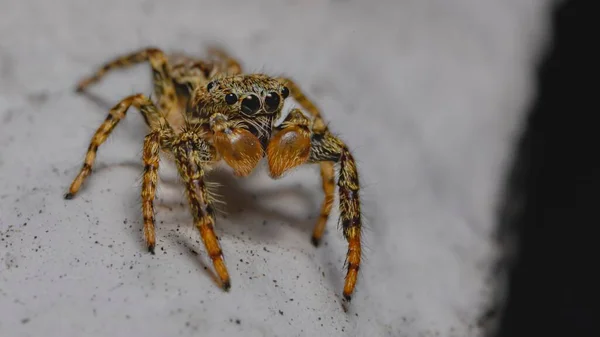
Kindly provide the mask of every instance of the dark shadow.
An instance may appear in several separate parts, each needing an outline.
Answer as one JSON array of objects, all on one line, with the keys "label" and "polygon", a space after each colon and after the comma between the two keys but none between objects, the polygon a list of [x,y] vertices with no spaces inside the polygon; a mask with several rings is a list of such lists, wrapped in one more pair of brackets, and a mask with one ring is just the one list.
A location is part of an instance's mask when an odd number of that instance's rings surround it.
[{"label": "dark shadow", "polygon": [[[314,206],[316,202],[320,206],[321,200],[314,200],[310,191],[301,186],[294,187],[288,186],[279,188],[275,186],[269,189],[251,190],[246,186],[245,179],[251,181],[252,177],[240,179],[222,170],[214,170],[208,177],[207,181],[221,185],[214,191],[219,194],[218,217],[224,217],[234,224],[248,228],[245,219],[254,215],[264,218],[269,218],[277,222],[288,223],[305,232],[311,232],[319,214],[319,208]],[[290,214],[286,214],[285,210],[270,209],[268,205],[270,200],[289,195],[298,197],[298,202],[303,204],[306,209],[307,217],[301,218]],[[119,167],[129,168],[141,174],[144,166],[140,163],[131,161],[114,164],[107,164],[99,163],[95,166],[94,170],[78,194],[84,193],[92,179],[96,180],[101,173],[107,169]],[[158,199],[155,206],[170,211],[178,211],[184,209],[188,212],[188,207],[184,199],[179,200],[168,200]],[[180,189],[183,194],[183,184],[177,179],[165,179],[161,177],[158,188]]]},{"label": "dark shadow", "polygon": [[597,209],[598,181],[597,141],[590,109],[596,106],[596,87],[585,82],[598,59],[590,52],[589,36],[593,36],[592,22],[596,23],[591,4],[587,9],[582,1],[564,1],[556,4],[549,18],[552,25],[551,40],[537,70],[536,96],[529,112],[524,131],[517,146],[512,169],[509,175],[499,218],[498,243],[507,252],[495,268],[492,278],[506,280],[506,284],[498,281],[498,292],[495,296],[494,303],[480,320],[487,329],[486,337],[548,336],[597,336],[597,302],[592,294],[597,292],[598,278],[593,276],[597,265],[598,245],[594,230],[599,222]]},{"label": "dark shadow", "polygon": [[172,231],[165,236],[169,239],[175,244],[172,245],[177,251],[181,255],[185,256],[193,263],[198,263],[202,269],[206,274],[213,282],[217,287],[221,288],[221,282],[219,278],[213,270],[211,263],[206,260],[206,256],[199,254],[197,244],[188,237],[178,232],[172,232]]},{"label": "dark shadow", "polygon": [[99,162],[95,164],[94,163],[93,172],[88,178],[89,180],[93,175],[97,175],[107,169],[117,168],[121,167],[123,168],[127,168],[131,169],[135,171],[142,172],[143,170],[142,159],[136,162],[130,161],[131,162],[111,163],[113,164]]},{"label": "dark shadow", "polygon": [[[328,283],[335,289],[339,288],[344,277],[342,266],[326,256],[335,256],[325,237],[320,247],[316,248],[310,244],[310,236],[319,214],[322,196],[315,200],[310,191],[301,186],[276,186],[254,190],[247,186],[255,179],[260,179],[255,175],[245,178],[235,177],[225,170],[216,169],[207,176],[207,181],[219,184],[215,192],[220,195],[219,200],[224,203],[218,206],[221,212],[217,213],[216,228],[218,236],[248,237],[252,241],[272,242],[277,240],[280,231],[300,230],[306,238],[307,249],[315,249],[314,253],[322,260],[322,268]],[[156,200],[155,206],[160,220],[156,225],[157,236],[170,239],[174,246],[181,246],[181,252],[196,260],[199,251],[204,251],[204,247],[200,241],[194,242],[177,231],[176,227],[193,228],[192,218],[184,194],[183,186],[176,176],[162,175],[158,185],[158,189],[168,189],[167,197]],[[294,203],[300,203],[305,211],[306,217],[300,217],[270,206],[271,202],[283,196],[294,196]],[[98,164],[93,173],[88,179],[104,179],[100,173],[109,168],[124,167],[135,170],[141,175],[143,168],[141,162],[129,161],[116,164]],[[212,269],[212,263],[200,261],[202,267],[216,284],[220,284]],[[134,207],[128,215],[128,219],[140,219],[134,222],[142,226],[140,209]],[[332,216],[328,225],[332,234],[338,234],[335,228],[335,220]],[[126,194],[139,200],[139,189]],[[228,220],[226,227],[221,225],[223,218]],[[138,241],[140,232],[136,231],[134,240]],[[313,179],[320,179],[317,173]],[[139,248],[146,250],[145,244]],[[81,193],[85,193],[82,187]],[[157,252],[161,249],[157,246]]]},{"label": "dark shadow", "polygon": [[[257,221],[245,221],[249,218],[257,218],[270,219],[274,222],[288,223],[306,233],[310,234],[319,214],[320,200],[312,200],[311,192],[301,186],[287,186],[279,188],[276,186],[268,189],[250,190],[246,185],[256,177],[241,178],[235,177],[228,172],[216,169],[207,176],[207,181],[220,185],[214,190],[219,196],[219,205],[215,205],[219,210],[216,221],[219,222],[219,217],[223,217],[229,220],[234,226],[246,231],[268,227],[268,223]],[[298,202],[303,204],[306,209],[307,216],[302,218],[290,214],[286,214],[285,210],[272,209],[268,206],[270,200],[289,195],[297,197]],[[98,163],[78,194],[84,193],[90,180],[98,178],[105,169],[120,167],[129,168],[140,173],[140,178],[144,166],[139,162],[130,161],[116,164],[108,164]],[[190,212],[185,199],[170,200],[158,199],[156,203],[156,208],[176,212],[182,211]],[[158,188],[164,188],[181,190],[183,196],[183,184],[177,179],[167,179],[161,177],[158,184]],[[257,230],[256,233],[268,235],[264,230]],[[314,179],[320,179],[316,175]]]},{"label": "dark shadow", "polygon": [[[250,190],[247,183],[255,177],[243,178],[238,178],[222,170],[215,170],[209,174],[207,180],[219,185],[214,191],[221,196],[217,199],[221,202],[217,207],[221,213],[216,216],[228,219],[233,225],[243,230],[261,229],[266,226],[268,227],[268,223],[256,225],[259,221],[253,221],[249,224],[245,219],[254,218],[270,219],[270,222],[288,223],[308,234],[312,229],[320,210],[314,207],[315,201],[308,190],[301,186],[295,187],[290,186],[266,188],[257,190]],[[290,195],[297,197],[297,201],[305,207],[307,216],[302,218],[286,213],[284,209],[273,209],[269,206],[269,202],[277,198]],[[181,202],[161,201],[161,206],[173,208],[181,207]],[[174,188],[182,188],[182,184],[178,181],[167,181],[163,179],[161,183]],[[261,230],[256,230],[257,233],[268,234]]]},{"label": "dark shadow", "polygon": [[83,92],[78,92],[77,94],[82,96],[89,100],[100,107],[104,113],[107,113],[116,103],[117,102],[112,103],[98,95],[92,93],[88,91],[81,91]]}]

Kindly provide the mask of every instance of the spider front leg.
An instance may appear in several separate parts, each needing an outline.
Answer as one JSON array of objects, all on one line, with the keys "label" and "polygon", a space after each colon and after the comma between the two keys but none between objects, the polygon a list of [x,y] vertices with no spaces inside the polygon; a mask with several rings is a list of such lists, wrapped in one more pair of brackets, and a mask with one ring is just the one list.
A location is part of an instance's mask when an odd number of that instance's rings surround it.
[{"label": "spider front leg", "polygon": [[209,163],[213,162],[216,156],[214,148],[210,145],[196,132],[188,130],[184,130],[177,138],[173,144],[172,150],[174,155],[179,174],[185,184],[187,197],[195,224],[199,231],[207,252],[213,263],[214,268],[221,282],[221,286],[226,291],[230,289],[230,278],[224,260],[223,254],[217,237],[214,232],[215,216],[211,198],[205,182],[205,171],[203,167]]},{"label": "spider front leg", "polygon": [[[327,222],[330,214],[334,197],[335,184],[334,177],[334,166],[332,162],[325,161],[320,163],[321,178],[323,191],[325,196],[321,208],[319,219],[314,228],[311,240],[314,246],[319,246]],[[327,132],[327,126],[324,121],[319,108],[304,94],[300,88],[292,79],[283,77],[277,80],[288,88],[292,97],[308,112],[312,115],[313,119],[311,128],[314,133],[323,133]]]},{"label": "spider front leg", "polygon": [[299,110],[295,109],[288,115],[267,147],[267,152],[270,174],[274,178],[280,177],[284,172],[294,167],[307,163],[327,163],[327,171],[323,174],[324,180],[331,174],[331,179],[327,179],[326,197],[321,216],[313,234],[313,241],[316,235],[321,235],[324,227],[323,218],[323,212],[326,220],[334,197],[327,192],[333,193],[333,163],[338,163],[340,167],[337,182],[339,198],[340,222],[344,236],[348,243],[348,248],[346,261],[347,271],[343,293],[344,299],[349,302],[356,286],[361,259],[361,228],[362,224],[360,207],[359,192],[360,187],[358,174],[353,156],[346,145],[339,139],[327,130],[317,131],[309,129],[310,122]]},{"label": "spider front leg", "polygon": [[311,148],[310,162],[338,162],[340,167],[337,181],[339,200],[340,222],[344,236],[348,243],[348,248],[346,261],[347,271],[343,293],[344,299],[350,301],[357,281],[361,258],[361,230],[362,224],[359,194],[360,187],[359,178],[355,161],[348,147],[339,139],[327,131],[323,133],[314,133],[311,139],[312,143]]},{"label": "spider front leg", "polygon": [[145,137],[143,147],[143,157],[144,169],[141,194],[142,200],[142,212],[144,224],[143,230],[144,236],[149,252],[154,254],[155,244],[155,217],[154,202],[156,191],[156,186],[158,179],[160,144],[160,140],[161,136],[160,132],[154,131]]},{"label": "spider front leg", "polygon": [[152,130],[158,130],[162,129],[166,133],[173,133],[163,115],[161,115],[154,105],[148,98],[141,94],[138,94],[127,97],[113,107],[104,121],[96,131],[90,143],[82,166],[79,173],[70,186],[68,193],[65,194],[65,199],[72,199],[77,193],[85,180],[91,173],[98,148],[105,141],[121,119],[125,117],[130,105],[138,108],[145,120]]}]

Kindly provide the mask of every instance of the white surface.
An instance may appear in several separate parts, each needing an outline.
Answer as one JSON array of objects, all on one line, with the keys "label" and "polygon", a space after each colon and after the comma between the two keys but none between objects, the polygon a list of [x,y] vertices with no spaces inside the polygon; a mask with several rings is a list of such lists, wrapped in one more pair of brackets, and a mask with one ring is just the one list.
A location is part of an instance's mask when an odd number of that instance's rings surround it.
[{"label": "white surface", "polygon": [[[546,1],[415,0],[367,2],[351,1],[135,1],[1,0],[0,34],[0,336],[302,336],[477,336],[477,317],[490,292],[487,279],[489,263],[497,256],[491,241],[495,200],[514,132],[518,129],[530,91],[531,72],[544,26]],[[315,249],[308,240],[322,199],[317,167],[306,167],[275,183],[268,179],[263,169],[247,180],[234,179],[224,172],[214,178],[221,183],[228,217],[219,216],[217,226],[232,279],[231,293],[220,292],[203,268],[208,261],[183,199],[170,166],[163,170],[159,193],[157,256],[146,253],[142,240],[139,192],[141,172],[140,151],[145,130],[138,113],[131,113],[99,152],[96,170],[76,199],[67,202],[61,197],[76,174],[93,131],[105,117],[106,109],[71,91],[75,83],[109,58],[149,45],[201,55],[206,45],[218,41],[243,60],[246,70],[292,75],[318,104],[333,127],[356,153],[364,189],[362,195],[367,222],[365,260],[349,314],[342,312],[340,302],[346,246],[336,226],[337,211],[333,213],[322,247]],[[141,66],[130,71],[113,74],[92,90],[111,105],[132,92],[150,93],[148,66]]]}]

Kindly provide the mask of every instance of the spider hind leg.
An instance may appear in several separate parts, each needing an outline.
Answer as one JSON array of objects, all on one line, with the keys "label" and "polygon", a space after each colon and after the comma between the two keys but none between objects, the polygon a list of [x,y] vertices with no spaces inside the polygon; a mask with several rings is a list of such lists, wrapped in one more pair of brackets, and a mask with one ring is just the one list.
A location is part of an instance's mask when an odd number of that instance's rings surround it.
[{"label": "spider hind leg", "polygon": [[98,82],[111,71],[115,70],[128,68],[147,61],[151,67],[153,84],[158,106],[163,114],[167,116],[179,106],[176,88],[171,72],[168,58],[162,50],[150,47],[129,54],[118,57],[106,63],[102,66],[92,75],[81,80],[76,87],[76,92],[84,92],[89,86]]}]

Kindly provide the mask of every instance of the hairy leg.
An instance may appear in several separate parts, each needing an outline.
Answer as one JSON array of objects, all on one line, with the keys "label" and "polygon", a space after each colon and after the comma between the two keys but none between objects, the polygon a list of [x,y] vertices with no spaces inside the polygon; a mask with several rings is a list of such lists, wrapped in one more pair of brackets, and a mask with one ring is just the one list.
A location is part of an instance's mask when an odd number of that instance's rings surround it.
[{"label": "hairy leg", "polygon": [[200,85],[207,82],[215,66],[202,60],[187,59],[172,67],[171,75],[178,89],[178,94],[183,96],[188,99],[192,94],[193,90]]},{"label": "hairy leg", "polygon": [[[313,232],[312,241],[315,246],[319,245],[323,233],[331,211],[331,206],[333,201],[334,187],[333,177],[335,173],[333,165],[327,162],[321,162],[320,167],[323,190],[325,196],[322,204],[319,218],[317,223],[314,228]],[[327,126],[324,121],[320,111],[314,103],[310,100],[307,97],[296,83],[291,78],[281,78],[277,79],[289,89],[291,95],[306,111],[312,115],[313,119],[311,128],[314,133],[323,133],[327,132]]]},{"label": "hairy leg", "polygon": [[157,98],[158,105],[162,112],[167,116],[178,106],[177,97],[174,83],[170,74],[168,60],[167,56],[160,50],[156,48],[147,48],[122,56],[108,62],[101,67],[91,76],[80,81],[77,87],[77,92],[82,92],[92,84],[96,83],[104,77],[109,71],[126,68],[145,62],[149,62],[152,70],[152,75],[154,88],[154,92]]},{"label": "hairy leg", "polygon": [[141,94],[138,94],[127,97],[113,107],[110,111],[104,122],[100,126],[95,133],[89,145],[85,158],[84,163],[79,173],[70,186],[69,191],[65,196],[66,199],[72,199],[79,190],[85,180],[90,174],[92,170],[92,166],[95,160],[97,151],[99,147],[107,138],[122,118],[124,118],[130,106],[132,105],[138,109],[151,129],[156,130],[163,129],[166,133],[171,132],[167,122],[148,98]]},{"label": "hairy leg", "polygon": [[277,80],[288,88],[292,97],[308,112],[312,115],[313,119],[312,128],[313,131],[318,133],[327,131],[327,126],[325,123],[320,111],[314,103],[310,100],[307,97],[296,83],[291,79],[282,77]]},{"label": "hairy leg", "polygon": [[[337,181],[340,204],[340,223],[344,236],[348,243],[348,249],[346,261],[347,273],[343,292],[344,300],[350,301],[357,281],[361,258],[361,229],[362,225],[359,195],[359,179],[354,159],[348,148],[343,142],[328,131],[315,132],[309,133],[307,126],[308,120],[298,112],[292,111],[269,144],[267,153],[271,175],[279,176],[287,170],[304,163],[320,163],[322,168],[326,165],[325,172],[322,171],[326,196],[319,221],[313,233],[313,240],[320,238],[333,201],[333,178],[334,172],[332,163],[339,163],[340,168]],[[309,155],[298,155],[306,153]]]},{"label": "hairy leg", "polygon": [[331,162],[321,162],[320,166],[322,181],[322,186],[325,196],[322,204],[318,221],[313,231],[311,241],[315,247],[319,245],[325,229],[332,207],[334,201],[335,183],[334,173],[335,175],[334,164]]},{"label": "hairy leg", "polygon": [[156,186],[158,179],[160,144],[160,131],[153,131],[145,137],[143,148],[143,155],[144,169],[141,196],[142,198],[142,211],[144,223],[143,231],[145,240],[149,251],[154,255],[155,241],[155,218],[154,201],[156,190]]},{"label": "hairy leg", "polygon": [[312,137],[311,157],[309,162],[321,162],[326,161],[339,163],[340,169],[337,180],[339,200],[340,218],[340,222],[343,232],[344,237],[348,241],[347,264],[347,272],[343,294],[344,298],[349,302],[352,295],[356,284],[361,260],[361,230],[362,224],[359,195],[360,186],[358,174],[355,161],[350,151],[344,143],[329,132],[326,132],[321,134],[315,133]]},{"label": "hairy leg", "polygon": [[221,281],[221,285],[224,290],[229,290],[230,286],[230,278],[224,260],[223,254],[217,237],[214,231],[215,218],[213,205],[204,179],[205,173],[203,165],[214,160],[215,153],[210,145],[202,139],[198,134],[193,132],[183,131],[173,145],[173,151],[180,176],[184,182],[186,187],[186,193],[194,221],[195,225],[198,229],[208,254],[212,261],[216,272]]}]

